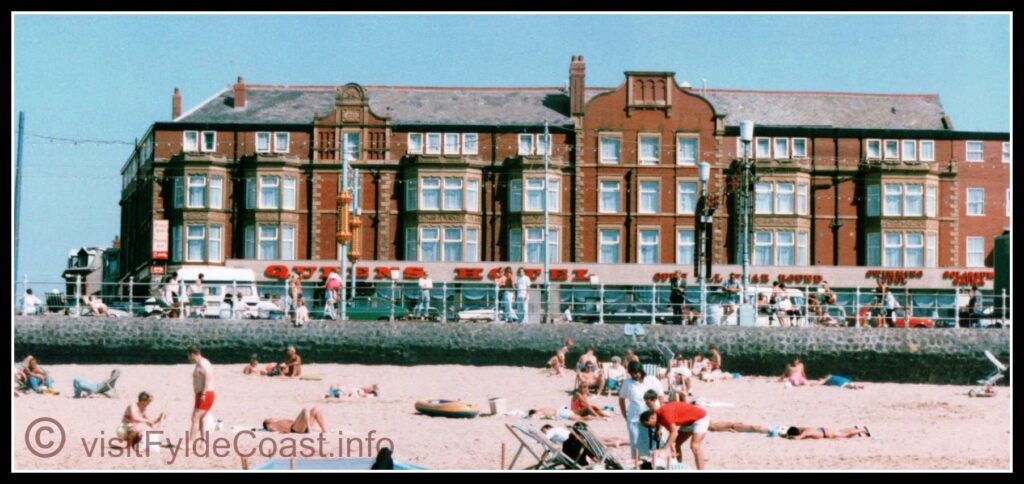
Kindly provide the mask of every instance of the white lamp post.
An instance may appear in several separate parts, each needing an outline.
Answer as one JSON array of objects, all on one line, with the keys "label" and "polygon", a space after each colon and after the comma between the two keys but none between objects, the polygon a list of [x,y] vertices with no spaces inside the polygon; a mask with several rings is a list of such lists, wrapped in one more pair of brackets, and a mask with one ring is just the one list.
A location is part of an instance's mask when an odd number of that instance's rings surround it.
[{"label": "white lamp post", "polygon": [[698,226],[700,235],[698,243],[699,244],[698,251],[698,275],[700,287],[700,302],[701,318],[702,324],[707,324],[706,313],[706,251],[707,211],[707,186],[710,176],[710,171],[711,165],[705,161],[701,161],[698,165],[698,174],[701,185],[701,210],[699,216]]},{"label": "white lamp post", "polygon": [[743,187],[741,191],[743,194],[743,210],[744,214],[743,218],[742,263],[742,281],[743,289],[741,301],[742,304],[747,304],[749,275],[750,217],[750,194],[749,187],[750,162],[749,158],[750,150],[750,146],[753,140],[754,122],[747,120],[740,121],[740,140],[743,147]]}]

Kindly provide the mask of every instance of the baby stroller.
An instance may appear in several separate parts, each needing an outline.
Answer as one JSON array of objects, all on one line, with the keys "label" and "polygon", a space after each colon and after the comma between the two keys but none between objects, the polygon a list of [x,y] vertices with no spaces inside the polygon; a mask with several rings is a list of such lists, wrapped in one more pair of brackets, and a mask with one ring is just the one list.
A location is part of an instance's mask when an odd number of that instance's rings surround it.
[{"label": "baby stroller", "polygon": [[1005,377],[1004,372],[1007,371],[1008,367],[995,358],[991,352],[986,350],[984,353],[996,369],[991,374],[984,378],[977,381],[979,386],[973,388],[967,393],[971,397],[992,397],[996,396],[994,384]]}]

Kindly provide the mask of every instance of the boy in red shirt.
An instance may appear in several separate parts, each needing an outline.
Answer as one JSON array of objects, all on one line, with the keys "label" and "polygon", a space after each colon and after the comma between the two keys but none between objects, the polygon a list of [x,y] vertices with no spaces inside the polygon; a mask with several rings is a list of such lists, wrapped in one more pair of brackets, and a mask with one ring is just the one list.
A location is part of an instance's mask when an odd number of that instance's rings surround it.
[{"label": "boy in red shirt", "polygon": [[653,429],[659,426],[666,428],[669,432],[668,440],[670,452],[682,463],[681,447],[692,435],[691,447],[698,471],[705,466],[701,444],[708,429],[710,421],[705,410],[697,406],[684,402],[672,402],[661,404],[656,392],[648,391],[643,397],[649,409],[640,416],[640,423],[646,427]]}]

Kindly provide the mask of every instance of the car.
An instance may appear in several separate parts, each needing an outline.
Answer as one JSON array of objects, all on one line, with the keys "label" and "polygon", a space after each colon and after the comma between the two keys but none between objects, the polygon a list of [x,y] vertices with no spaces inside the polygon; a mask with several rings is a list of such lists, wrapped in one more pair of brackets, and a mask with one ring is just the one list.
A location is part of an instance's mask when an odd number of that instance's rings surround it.
[{"label": "car", "polygon": [[457,317],[458,321],[477,322],[491,322],[495,321],[495,317],[497,312],[495,308],[477,307],[479,308],[467,308],[462,310],[457,313]]},{"label": "car", "polygon": [[[389,321],[393,312],[395,320],[407,317],[410,313],[404,306],[392,304],[388,299],[374,299],[363,297],[359,297],[347,301],[346,310],[346,315],[349,320],[360,321]],[[325,319],[324,310],[323,305],[318,305],[315,310],[310,310],[310,317],[313,319]]]},{"label": "car", "polygon": [[[935,323],[932,319],[914,316],[909,316],[905,310],[896,308],[893,312],[892,323],[892,327],[901,328],[935,328]],[[857,326],[868,325],[877,327],[884,326],[884,315],[880,314],[871,314],[872,306],[864,306],[858,313]]]}]

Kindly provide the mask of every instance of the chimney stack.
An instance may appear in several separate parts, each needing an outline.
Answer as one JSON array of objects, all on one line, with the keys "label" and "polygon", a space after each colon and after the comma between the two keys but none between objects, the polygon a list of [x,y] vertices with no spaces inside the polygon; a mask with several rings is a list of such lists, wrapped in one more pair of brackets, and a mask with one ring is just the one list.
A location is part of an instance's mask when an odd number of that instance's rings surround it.
[{"label": "chimney stack", "polygon": [[574,54],[570,67],[569,98],[570,96],[570,114],[575,116],[584,114],[585,65],[583,55],[575,56]]},{"label": "chimney stack", "polygon": [[175,86],[174,91],[172,98],[172,120],[177,119],[181,114],[181,96],[179,88]]},{"label": "chimney stack", "polygon": [[244,108],[246,103],[246,91],[243,77],[238,75],[237,82],[234,86],[234,108]]}]

